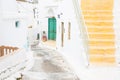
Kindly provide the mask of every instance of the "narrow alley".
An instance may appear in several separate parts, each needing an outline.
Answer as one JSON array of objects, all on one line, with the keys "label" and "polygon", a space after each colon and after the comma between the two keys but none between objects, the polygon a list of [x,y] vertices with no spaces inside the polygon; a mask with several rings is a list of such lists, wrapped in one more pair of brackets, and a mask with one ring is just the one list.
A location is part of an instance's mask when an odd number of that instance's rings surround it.
[{"label": "narrow alley", "polygon": [[33,55],[34,57],[34,61],[35,61],[33,66],[32,69],[24,73],[23,74],[23,80],[79,80],[75,73],[74,72],[70,67],[71,66],[67,66],[69,65],[65,60],[60,53],[53,49],[52,49],[45,47],[35,47],[37,48],[32,48]]},{"label": "narrow alley", "polygon": [[120,12],[120,0],[0,0],[0,80],[120,80],[120,24],[120,20],[119,16]]}]

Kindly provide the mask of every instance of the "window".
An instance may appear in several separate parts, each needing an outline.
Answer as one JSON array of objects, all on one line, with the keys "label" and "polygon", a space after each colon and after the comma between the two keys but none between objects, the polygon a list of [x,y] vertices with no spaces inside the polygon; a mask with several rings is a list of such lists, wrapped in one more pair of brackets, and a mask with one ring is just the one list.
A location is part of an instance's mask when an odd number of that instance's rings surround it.
[{"label": "window", "polygon": [[17,29],[20,25],[20,21],[15,21],[15,26]]}]

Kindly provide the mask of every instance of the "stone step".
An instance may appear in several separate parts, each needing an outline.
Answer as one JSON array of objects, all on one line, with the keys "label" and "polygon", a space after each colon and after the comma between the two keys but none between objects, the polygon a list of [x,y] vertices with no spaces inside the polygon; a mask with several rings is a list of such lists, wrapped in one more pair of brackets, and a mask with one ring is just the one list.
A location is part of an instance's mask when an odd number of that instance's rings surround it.
[{"label": "stone step", "polygon": [[114,16],[110,15],[105,14],[107,15],[99,15],[95,14],[97,15],[84,15],[84,19],[87,20],[113,20]]},{"label": "stone step", "polygon": [[104,46],[89,46],[89,49],[105,49],[103,50],[110,49],[116,49],[116,46],[109,46],[105,45],[107,46],[102,47]]},{"label": "stone step", "polygon": [[109,54],[113,55],[116,49],[114,47],[112,48],[104,49],[104,46],[100,46],[103,48],[97,48],[99,49],[95,48],[89,48],[89,54],[91,55],[95,54],[93,55],[98,54],[100,54],[98,55],[103,54]]},{"label": "stone step", "polygon": [[115,56],[113,55],[108,55],[110,56],[106,55],[108,56],[100,55],[102,56],[98,55],[93,55],[95,56],[91,55],[90,54],[89,61],[92,63],[101,63],[99,64],[104,63],[109,63],[113,64],[116,63],[115,58]]},{"label": "stone step", "polygon": [[[99,28],[97,29],[109,28],[113,29],[113,26],[87,26],[87,28]],[[119,27],[118,29],[120,29]]]},{"label": "stone step", "polygon": [[96,34],[98,33],[89,33],[88,35],[90,40],[91,39],[115,39],[115,35],[111,33],[112,34],[108,33],[109,34],[102,33]]},{"label": "stone step", "polygon": [[102,35],[106,34],[104,35],[109,35],[110,34],[111,35],[115,33],[113,32],[103,32],[105,33],[97,32],[88,32],[88,34],[95,34]]},{"label": "stone step", "polygon": [[95,19],[88,20],[86,18],[85,22],[113,22],[113,20],[103,20],[102,19],[94,20]]},{"label": "stone step", "polygon": [[113,11],[109,10],[84,10],[81,12],[85,15],[107,15],[105,14],[109,15],[112,15],[113,13]]},{"label": "stone step", "polygon": [[[84,12],[111,12],[111,10],[101,10],[97,9],[97,10],[88,9],[84,9],[84,10],[81,11]],[[120,10],[116,10],[119,12],[120,12]]]},{"label": "stone step", "polygon": [[115,0],[81,0],[81,8],[84,10],[113,10],[113,7],[114,3],[113,5],[114,1]]},{"label": "stone step", "polygon": [[114,33],[114,29],[112,28],[103,28],[91,27],[93,28],[88,28],[87,30],[88,32],[92,32],[105,33],[110,33],[108,32]]},{"label": "stone step", "polygon": [[86,26],[113,26],[113,22],[85,22]]},{"label": "stone step", "polygon": [[108,46],[114,46],[115,44],[115,42],[113,41],[94,41],[90,40],[88,44],[90,46],[103,46],[103,47],[107,45]]}]

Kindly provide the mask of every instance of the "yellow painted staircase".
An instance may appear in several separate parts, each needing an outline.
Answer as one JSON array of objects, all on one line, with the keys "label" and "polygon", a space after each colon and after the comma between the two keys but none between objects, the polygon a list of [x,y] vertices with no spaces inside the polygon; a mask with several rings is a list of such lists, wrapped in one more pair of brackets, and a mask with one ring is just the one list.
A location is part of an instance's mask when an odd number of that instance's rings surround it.
[{"label": "yellow painted staircase", "polygon": [[106,64],[113,65],[116,63],[115,58],[115,36],[113,24],[114,24],[113,21],[113,5],[114,1],[112,0],[81,0],[81,5],[82,13],[84,17],[85,24],[87,28],[88,35],[88,39],[89,43],[88,41],[89,53],[89,60],[90,64],[94,64],[101,65],[105,64],[106,66]]}]

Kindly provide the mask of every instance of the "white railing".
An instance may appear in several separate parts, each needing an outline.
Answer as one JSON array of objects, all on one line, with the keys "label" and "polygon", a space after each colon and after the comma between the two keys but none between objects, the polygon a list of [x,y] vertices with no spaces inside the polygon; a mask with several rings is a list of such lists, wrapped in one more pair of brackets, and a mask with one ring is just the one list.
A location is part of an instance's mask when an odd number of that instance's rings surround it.
[{"label": "white railing", "polygon": [[89,37],[86,25],[85,24],[84,15],[83,17],[82,11],[80,6],[80,2],[79,1],[81,0],[77,1],[79,0],[72,0],[73,2],[74,8],[76,15],[77,20],[79,25],[80,33],[81,36],[84,43],[84,47],[86,55],[84,54],[83,54],[86,59],[86,66],[90,65],[89,64],[89,53],[88,55],[89,51],[89,46],[88,45]]},{"label": "white railing", "polygon": [[33,66],[29,64],[33,64],[31,59],[27,57],[30,55],[26,50],[22,49],[19,49],[14,52],[11,52],[13,53],[5,56],[0,57],[0,80],[4,80],[8,79],[13,75],[17,73],[22,71],[27,70],[28,70],[30,65],[30,67]]},{"label": "white railing", "polygon": [[5,46],[0,46],[0,57],[3,56],[11,54],[13,52],[18,49],[17,47]]}]

